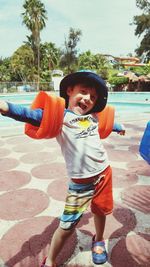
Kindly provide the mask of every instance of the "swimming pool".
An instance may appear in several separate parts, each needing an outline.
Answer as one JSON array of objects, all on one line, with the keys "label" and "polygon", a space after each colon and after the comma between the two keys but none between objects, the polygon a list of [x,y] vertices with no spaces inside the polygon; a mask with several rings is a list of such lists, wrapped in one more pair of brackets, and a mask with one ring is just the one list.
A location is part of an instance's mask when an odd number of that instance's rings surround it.
[{"label": "swimming pool", "polygon": [[38,93],[33,92],[35,93],[18,94],[10,94],[0,95],[0,99],[6,101],[15,103],[24,104],[30,104],[33,100],[37,94]]},{"label": "swimming pool", "polygon": [[[141,116],[141,114],[146,115],[150,118],[150,92],[109,92],[108,100],[108,104],[111,105],[115,106],[115,111],[117,115],[119,118],[124,120],[127,116],[131,118],[135,117],[138,121],[138,116]],[[28,93],[24,94],[17,94],[1,95],[0,98],[9,102],[11,102],[25,105],[26,106],[30,106],[37,93]],[[10,126],[19,125],[20,123],[9,118],[1,116],[0,119],[0,127],[6,127]],[[58,92],[56,92],[56,95],[58,95]]]},{"label": "swimming pool", "polygon": [[[111,101],[116,102],[137,102],[144,102],[142,103],[149,102],[150,104],[150,92],[109,92],[108,97],[108,101],[111,102]],[[20,103],[31,103],[31,102],[35,97],[37,93],[33,92],[35,93],[14,94],[12,94],[0,95],[0,98],[11,102]],[[58,92],[54,92],[57,96],[58,95],[60,94]],[[53,92],[51,93],[53,94]]]},{"label": "swimming pool", "polygon": [[150,92],[109,92],[108,99],[108,100],[116,102],[116,101],[127,102],[144,102],[142,103],[149,102],[150,104]]}]

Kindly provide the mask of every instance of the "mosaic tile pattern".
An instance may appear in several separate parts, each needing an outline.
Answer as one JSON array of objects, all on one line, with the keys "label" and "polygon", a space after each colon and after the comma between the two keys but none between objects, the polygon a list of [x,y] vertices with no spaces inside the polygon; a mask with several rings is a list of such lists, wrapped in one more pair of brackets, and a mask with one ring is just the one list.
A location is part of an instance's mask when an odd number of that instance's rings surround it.
[{"label": "mosaic tile pattern", "polygon": [[[0,138],[0,235],[0,267],[39,267],[42,260],[47,253],[49,244],[53,233],[58,224],[58,218],[61,214],[64,204],[65,194],[67,186],[67,176],[64,161],[57,143],[55,139],[49,140],[33,140],[18,132],[18,136],[2,135]],[[138,151],[139,145],[144,129],[146,122],[141,120],[139,128],[138,122],[134,121],[125,123],[126,129],[126,136],[122,137],[114,133],[104,141],[104,145],[107,149],[113,172],[114,212],[107,217],[105,233],[105,238],[109,255],[109,261],[102,266],[117,267],[150,267],[150,228],[149,224],[150,220],[150,167],[140,156]],[[70,267],[91,267],[95,265],[91,262],[91,239],[94,232],[94,227],[92,215],[88,209],[71,238],[68,242],[58,258],[58,265]]]}]

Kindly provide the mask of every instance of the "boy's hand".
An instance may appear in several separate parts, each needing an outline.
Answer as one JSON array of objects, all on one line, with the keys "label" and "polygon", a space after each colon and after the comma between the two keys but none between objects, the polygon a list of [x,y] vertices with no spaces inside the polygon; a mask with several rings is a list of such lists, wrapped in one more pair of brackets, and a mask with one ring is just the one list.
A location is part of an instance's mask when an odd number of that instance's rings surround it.
[{"label": "boy's hand", "polygon": [[121,135],[125,135],[126,130],[125,129],[124,125],[119,123],[117,123],[115,122],[113,127],[113,131],[117,132],[117,134]]},{"label": "boy's hand", "polygon": [[9,108],[7,102],[0,100],[0,113],[4,114],[8,112],[9,110]]},{"label": "boy's hand", "polygon": [[116,132],[120,135],[125,135],[126,130],[125,132],[125,130],[120,130],[122,131]]}]

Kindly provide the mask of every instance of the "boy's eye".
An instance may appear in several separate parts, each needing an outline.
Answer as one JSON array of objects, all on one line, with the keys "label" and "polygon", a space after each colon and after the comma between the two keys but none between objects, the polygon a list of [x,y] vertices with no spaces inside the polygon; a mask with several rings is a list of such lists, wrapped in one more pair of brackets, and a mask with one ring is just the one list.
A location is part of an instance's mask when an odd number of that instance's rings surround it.
[{"label": "boy's eye", "polygon": [[81,92],[82,94],[86,94],[86,90],[82,89]]},{"label": "boy's eye", "polygon": [[95,101],[96,97],[95,96],[91,96],[91,100],[94,101]]}]

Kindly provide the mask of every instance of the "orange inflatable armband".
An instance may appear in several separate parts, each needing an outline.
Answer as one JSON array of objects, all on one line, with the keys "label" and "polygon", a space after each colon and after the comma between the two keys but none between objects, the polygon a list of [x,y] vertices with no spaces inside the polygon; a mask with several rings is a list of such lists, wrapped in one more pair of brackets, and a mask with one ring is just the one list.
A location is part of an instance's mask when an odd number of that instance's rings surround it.
[{"label": "orange inflatable armband", "polygon": [[35,109],[39,108],[43,109],[43,115],[41,123],[39,127],[34,126],[28,123],[25,124],[25,134],[32,138],[38,139],[47,138],[51,138],[56,137],[59,133],[61,129],[63,121],[64,115],[65,104],[65,100],[63,98],[50,95],[43,91],[41,91],[36,97],[31,106],[31,109]]},{"label": "orange inflatable armband", "polygon": [[112,131],[114,123],[114,115],[115,111],[113,106],[106,106],[101,112],[97,113],[97,115],[99,123],[99,130],[98,128],[99,134],[101,139],[107,138],[110,134]]},{"label": "orange inflatable armband", "polygon": [[[28,123],[25,124],[25,134],[32,138],[37,139],[47,138],[51,138],[55,137],[59,134],[62,127],[63,122],[65,105],[65,101],[63,98],[50,95],[43,91],[41,91],[36,97],[31,106],[31,109],[35,109],[39,108],[43,109],[43,115],[41,123],[39,127],[34,126]],[[106,106],[103,111],[97,113],[97,115],[99,123],[99,134],[101,139],[108,137],[111,132],[113,128],[114,120],[114,108],[111,106]]]}]

